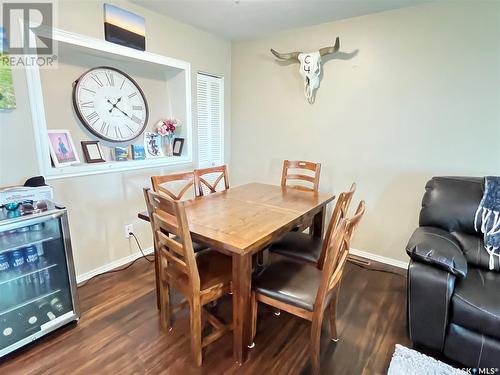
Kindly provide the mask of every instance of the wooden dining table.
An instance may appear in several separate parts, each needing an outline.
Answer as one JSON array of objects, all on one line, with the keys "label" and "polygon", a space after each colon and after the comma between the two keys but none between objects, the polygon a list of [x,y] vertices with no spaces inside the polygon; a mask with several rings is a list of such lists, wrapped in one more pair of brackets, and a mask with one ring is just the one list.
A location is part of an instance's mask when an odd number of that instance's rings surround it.
[{"label": "wooden dining table", "polygon": [[[233,352],[236,361],[241,364],[246,360],[250,341],[251,321],[250,316],[251,296],[252,256],[265,249],[284,234],[293,229],[312,222],[311,235],[321,237],[323,231],[327,204],[336,197],[331,195],[259,183],[250,183],[186,201],[185,204],[189,227],[193,240],[232,257],[233,313]],[[149,221],[147,210],[138,214],[139,218]]]}]

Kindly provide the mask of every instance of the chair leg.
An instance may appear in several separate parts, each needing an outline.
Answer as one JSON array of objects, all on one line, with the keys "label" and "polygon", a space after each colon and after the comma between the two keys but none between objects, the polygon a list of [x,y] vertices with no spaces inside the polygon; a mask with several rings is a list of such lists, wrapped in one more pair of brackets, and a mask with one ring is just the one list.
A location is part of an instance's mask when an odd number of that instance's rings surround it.
[{"label": "chair leg", "polygon": [[257,322],[258,302],[255,293],[252,293],[251,302],[251,338],[249,346],[249,348],[253,348],[255,345],[254,341],[255,341],[256,330],[257,326]]},{"label": "chair leg", "polygon": [[167,283],[164,288],[164,293],[162,293],[164,296],[163,306],[164,308],[164,312],[161,316],[165,319],[165,323],[164,327],[169,331],[173,330],[172,329],[171,310],[170,291],[170,287]]},{"label": "chair leg", "polygon": [[170,288],[168,284],[160,278],[159,283],[159,288],[158,292],[160,300],[159,312],[160,314],[160,324],[163,330],[168,331],[166,330],[171,330],[171,322],[170,299]]},{"label": "chair leg", "polygon": [[320,312],[318,317],[314,317],[312,323],[311,327],[310,350],[311,372],[314,375],[318,375],[320,367],[320,349],[321,329],[323,314],[323,312]]},{"label": "chair leg", "polygon": [[192,300],[190,304],[190,320],[191,342],[191,348],[194,359],[197,366],[202,366],[202,327],[201,323],[202,317],[201,312],[201,308],[199,300]]},{"label": "chair leg", "polygon": [[156,295],[157,309],[160,310],[161,303],[160,288],[161,290],[160,282],[160,270],[159,259],[158,254],[156,250],[156,245],[154,248],[154,256],[155,276],[155,284],[156,288],[155,289]]},{"label": "chair leg", "polygon": [[329,306],[329,310],[330,330],[330,337],[332,341],[337,342],[339,339],[336,326],[336,313],[338,300],[339,292],[339,288],[337,288],[333,296]]}]

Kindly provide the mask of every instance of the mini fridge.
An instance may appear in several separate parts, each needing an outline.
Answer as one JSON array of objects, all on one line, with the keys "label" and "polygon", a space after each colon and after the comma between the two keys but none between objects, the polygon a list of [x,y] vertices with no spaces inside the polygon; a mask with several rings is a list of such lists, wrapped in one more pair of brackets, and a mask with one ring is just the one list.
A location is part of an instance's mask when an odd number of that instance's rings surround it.
[{"label": "mini fridge", "polygon": [[9,211],[5,208],[0,208],[0,358],[9,353],[72,321],[79,320],[79,305],[66,209],[57,209],[53,204],[48,204],[45,211],[22,215],[19,210]]}]

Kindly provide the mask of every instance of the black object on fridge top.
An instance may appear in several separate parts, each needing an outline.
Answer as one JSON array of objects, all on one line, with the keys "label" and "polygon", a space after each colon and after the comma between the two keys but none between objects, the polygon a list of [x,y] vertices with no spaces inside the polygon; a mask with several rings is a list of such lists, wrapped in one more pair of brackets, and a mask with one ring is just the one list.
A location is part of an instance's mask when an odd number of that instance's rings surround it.
[{"label": "black object on fridge top", "polygon": [[0,358],[72,321],[77,321],[80,316],[76,281],[66,209],[57,209],[53,203],[48,202],[46,211],[22,216],[19,210],[9,211],[5,208],[0,208]]}]

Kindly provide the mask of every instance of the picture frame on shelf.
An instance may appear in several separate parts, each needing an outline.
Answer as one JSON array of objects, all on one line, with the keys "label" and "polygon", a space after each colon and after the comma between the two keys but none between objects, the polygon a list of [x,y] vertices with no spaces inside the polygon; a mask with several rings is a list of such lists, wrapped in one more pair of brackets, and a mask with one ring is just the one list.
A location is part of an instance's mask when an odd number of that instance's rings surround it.
[{"label": "picture frame on shelf", "polygon": [[173,142],[173,155],[176,156],[181,156],[184,144],[184,138],[175,138]]},{"label": "picture frame on shelf", "polygon": [[157,158],[165,156],[163,152],[162,145],[161,136],[157,133],[153,132],[144,132],[144,146],[146,153],[146,158]]},{"label": "picture frame on shelf", "polygon": [[124,147],[115,147],[114,150],[115,161],[127,161],[129,152],[128,153],[128,148]]},{"label": "picture frame on shelf", "polygon": [[146,154],[145,147],[142,145],[131,145],[130,147],[131,151],[131,155],[133,160],[143,160],[146,158]]},{"label": "picture frame on shelf", "polygon": [[81,163],[69,130],[67,129],[51,129],[47,130],[49,141],[49,149],[52,161],[55,167],[63,167]]},{"label": "picture frame on shelf", "polygon": [[99,141],[81,141],[81,144],[84,156],[86,163],[95,163],[106,162],[106,161],[103,155],[102,149],[101,149]]}]

